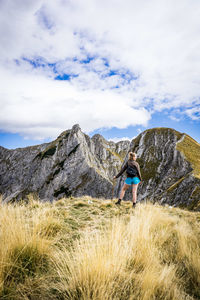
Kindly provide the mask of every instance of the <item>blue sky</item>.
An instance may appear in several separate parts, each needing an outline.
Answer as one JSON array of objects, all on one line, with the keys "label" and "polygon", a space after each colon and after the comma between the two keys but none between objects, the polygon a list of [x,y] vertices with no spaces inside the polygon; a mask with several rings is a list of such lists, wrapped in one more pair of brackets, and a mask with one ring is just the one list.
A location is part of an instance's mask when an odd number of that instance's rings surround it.
[{"label": "blue sky", "polygon": [[200,143],[200,41],[199,37],[200,25],[200,4],[198,0],[176,0],[178,1],[166,0],[161,3],[159,0],[127,0],[123,1],[105,0],[49,1],[45,0],[25,1],[10,1],[2,0],[0,4],[0,41],[3,46],[0,50],[0,145],[10,149],[48,142],[54,139],[63,131],[78,123],[84,132],[91,136],[96,133],[100,133],[107,139],[119,140],[127,138],[132,139],[145,129],[157,127],[169,127],[188,134]]},{"label": "blue sky", "polygon": [[[109,129],[103,128],[97,129],[89,133],[90,138],[97,133],[102,135],[108,140],[112,139],[116,142],[123,139],[131,139],[138,135],[142,131],[150,128],[161,127],[173,128],[180,132],[189,134],[192,137],[198,142],[200,143],[200,121],[193,121],[188,118],[181,121],[172,120],[168,117],[162,117],[162,114],[158,113],[153,115],[147,127],[135,126],[129,126],[123,129],[119,129],[115,127]],[[14,148],[30,146],[47,142],[49,142],[53,139],[49,138],[42,140],[24,139],[20,134],[14,133],[10,133],[0,132],[0,145],[9,149],[14,149]]]}]

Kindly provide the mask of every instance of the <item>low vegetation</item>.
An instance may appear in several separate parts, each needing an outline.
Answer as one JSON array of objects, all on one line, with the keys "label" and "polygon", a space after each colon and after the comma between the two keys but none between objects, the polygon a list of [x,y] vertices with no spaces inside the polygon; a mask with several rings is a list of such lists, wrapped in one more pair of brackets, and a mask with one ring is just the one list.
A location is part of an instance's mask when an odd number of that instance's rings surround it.
[{"label": "low vegetation", "polygon": [[1,204],[0,209],[0,299],[95,299],[100,300],[105,299],[137,299],[149,300],[158,299],[179,299],[191,300],[200,298],[200,214],[168,206],[164,207],[147,203],[138,204],[134,210],[129,202],[123,202],[120,207],[116,207],[113,200],[93,199],[89,197],[75,198],[65,198],[53,203],[42,203],[33,195],[29,195],[27,204],[23,202],[15,205],[7,205]]},{"label": "low vegetation", "polygon": [[200,179],[200,144],[190,137],[191,136],[186,135],[185,136],[182,142],[178,143],[177,144],[176,148],[181,152],[183,153],[183,154],[186,158],[191,164],[193,169],[193,172],[194,176]]}]

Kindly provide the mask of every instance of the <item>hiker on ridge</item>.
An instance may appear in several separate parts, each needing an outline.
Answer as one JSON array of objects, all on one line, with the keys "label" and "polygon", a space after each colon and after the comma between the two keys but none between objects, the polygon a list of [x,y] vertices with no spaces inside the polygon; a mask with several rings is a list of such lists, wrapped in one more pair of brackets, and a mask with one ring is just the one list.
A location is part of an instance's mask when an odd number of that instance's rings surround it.
[{"label": "hiker on ridge", "polygon": [[132,185],[133,207],[135,207],[137,199],[137,191],[138,185],[141,181],[142,180],[140,171],[140,167],[138,163],[136,160],[137,156],[136,153],[130,152],[129,153],[129,158],[127,162],[117,175],[113,178],[115,179],[122,175],[126,169],[127,177],[123,186],[121,190],[119,199],[118,200],[115,204],[120,205],[121,201],[123,198],[126,190]]}]

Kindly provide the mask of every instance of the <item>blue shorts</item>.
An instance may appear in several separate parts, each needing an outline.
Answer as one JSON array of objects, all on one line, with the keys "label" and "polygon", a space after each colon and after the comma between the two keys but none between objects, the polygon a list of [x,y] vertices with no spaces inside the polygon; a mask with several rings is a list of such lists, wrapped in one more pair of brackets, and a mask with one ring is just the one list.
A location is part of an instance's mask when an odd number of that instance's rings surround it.
[{"label": "blue shorts", "polygon": [[140,181],[141,180],[137,177],[132,177],[134,178],[128,177],[127,177],[125,181],[125,182],[127,185],[138,184]]}]

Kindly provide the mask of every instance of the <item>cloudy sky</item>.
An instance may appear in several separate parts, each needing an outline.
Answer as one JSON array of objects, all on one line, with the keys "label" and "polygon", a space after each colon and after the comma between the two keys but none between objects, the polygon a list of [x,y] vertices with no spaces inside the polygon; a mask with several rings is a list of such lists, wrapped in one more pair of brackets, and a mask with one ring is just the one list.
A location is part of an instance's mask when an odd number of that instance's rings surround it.
[{"label": "cloudy sky", "polygon": [[192,0],[77,0],[0,0],[0,145],[9,148],[21,147],[49,141],[55,138],[63,131],[78,123],[84,132],[91,136],[96,133],[102,134],[105,138],[117,141],[124,138],[132,138],[144,130],[155,127],[170,127],[189,134],[200,143],[200,0]]}]

